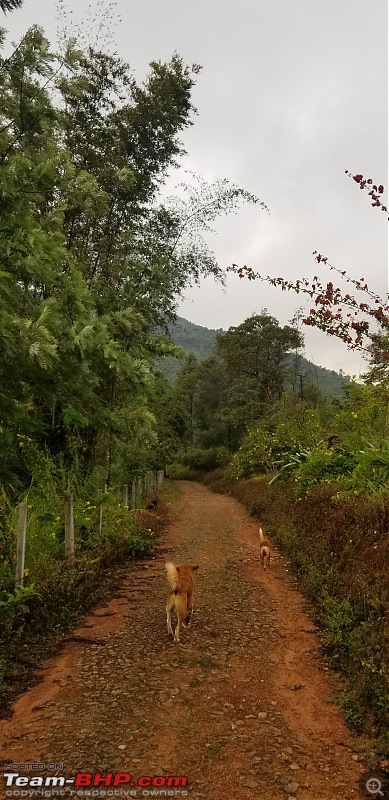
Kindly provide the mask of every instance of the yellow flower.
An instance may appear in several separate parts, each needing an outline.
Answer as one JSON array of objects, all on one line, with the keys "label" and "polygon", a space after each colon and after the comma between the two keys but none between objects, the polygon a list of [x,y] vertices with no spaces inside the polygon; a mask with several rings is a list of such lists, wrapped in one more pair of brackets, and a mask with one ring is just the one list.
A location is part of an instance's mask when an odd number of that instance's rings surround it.
[{"label": "yellow flower", "polygon": [[28,576],[29,572],[29,569],[27,568],[25,569],[24,570],[24,576]]},{"label": "yellow flower", "polygon": [[58,516],[54,519],[57,521],[58,521],[62,518],[59,516]]},{"label": "yellow flower", "polygon": [[26,507],[28,507],[28,509],[32,509],[33,505],[32,507],[32,504],[30,504]]},{"label": "yellow flower", "polygon": [[51,538],[55,539],[56,537],[56,533],[54,532],[51,533]]}]

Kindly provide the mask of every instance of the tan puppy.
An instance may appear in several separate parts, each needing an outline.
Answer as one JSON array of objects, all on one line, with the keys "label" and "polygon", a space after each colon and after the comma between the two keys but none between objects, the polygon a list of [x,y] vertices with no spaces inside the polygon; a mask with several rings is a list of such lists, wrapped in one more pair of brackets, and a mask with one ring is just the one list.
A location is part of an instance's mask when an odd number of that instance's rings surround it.
[{"label": "tan puppy", "polygon": [[174,635],[174,641],[178,643],[181,624],[185,628],[185,620],[189,624],[193,613],[194,593],[194,571],[198,569],[199,565],[185,564],[176,566],[171,562],[166,562],[165,567],[168,584],[170,588],[167,599],[166,611],[167,615],[167,627],[168,633],[173,635],[171,620],[171,613],[174,607],[177,615],[177,623]]},{"label": "tan puppy", "polygon": [[265,536],[263,532],[261,527],[259,528],[260,546],[260,560],[262,564],[264,569],[270,565],[270,542],[267,536]]}]

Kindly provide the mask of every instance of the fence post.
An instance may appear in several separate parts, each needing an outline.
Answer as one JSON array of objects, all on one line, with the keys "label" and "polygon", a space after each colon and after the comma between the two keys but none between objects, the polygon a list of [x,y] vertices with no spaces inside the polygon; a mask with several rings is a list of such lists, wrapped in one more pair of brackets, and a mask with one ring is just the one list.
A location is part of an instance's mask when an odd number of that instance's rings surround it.
[{"label": "fence post", "polygon": [[65,511],[64,515],[65,519],[65,560],[70,564],[74,564],[74,527],[73,504],[73,494],[69,494],[65,496]]},{"label": "fence post", "polygon": [[122,489],[122,499],[123,505],[128,507],[128,484],[123,484]]},{"label": "fence post", "polygon": [[98,525],[98,535],[100,536],[102,532],[102,511],[103,513],[102,504],[102,499],[103,493],[102,489],[98,489],[98,504],[99,508]]},{"label": "fence post", "polygon": [[17,544],[16,577],[15,575],[15,589],[19,586],[23,586],[25,555],[26,534],[27,512],[27,500],[18,504],[18,521]]}]

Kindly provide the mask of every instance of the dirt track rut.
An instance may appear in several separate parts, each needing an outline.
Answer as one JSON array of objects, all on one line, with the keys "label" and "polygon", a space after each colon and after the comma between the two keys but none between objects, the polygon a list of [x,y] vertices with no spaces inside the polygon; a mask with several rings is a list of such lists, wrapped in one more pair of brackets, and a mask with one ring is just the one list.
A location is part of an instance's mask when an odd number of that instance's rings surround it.
[{"label": "dirt track rut", "polygon": [[[362,771],[345,724],[330,697],[335,685],[319,654],[319,641],[303,599],[290,582],[285,559],[274,549],[271,568],[265,573],[259,565],[257,524],[234,499],[216,495],[196,483],[183,482],[181,497],[171,505],[173,521],[154,559],[131,565],[118,593],[106,608],[95,609],[62,652],[44,665],[41,682],[16,701],[13,718],[0,722],[1,758],[16,762],[62,762],[69,777],[79,770],[92,772],[121,771],[134,775],[176,775],[189,777],[188,796],[196,800],[349,800],[358,797],[358,779]],[[201,565],[197,575],[195,611],[191,628],[182,632],[180,644],[167,637],[164,610],[166,591],[163,563],[168,558],[176,562],[193,560]],[[138,788],[136,797],[147,796]]]}]

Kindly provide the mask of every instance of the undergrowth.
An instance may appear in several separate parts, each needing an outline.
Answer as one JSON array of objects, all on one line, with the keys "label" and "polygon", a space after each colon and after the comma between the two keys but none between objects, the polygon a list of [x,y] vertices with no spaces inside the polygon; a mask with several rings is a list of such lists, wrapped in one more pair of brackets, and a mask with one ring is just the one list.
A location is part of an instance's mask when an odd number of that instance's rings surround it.
[{"label": "undergrowth", "polygon": [[26,562],[24,585],[15,589],[15,514],[4,497],[0,517],[0,673],[0,713],[7,713],[11,699],[31,682],[34,667],[41,658],[51,652],[54,644],[60,642],[77,624],[86,611],[110,593],[122,573],[123,566],[131,559],[148,557],[152,551],[155,540],[167,521],[167,505],[159,498],[157,513],[145,510],[132,512],[121,504],[113,491],[103,496],[103,525],[99,534],[97,505],[90,499],[75,497],[74,509],[75,527],[75,563],[71,566],[64,561],[64,539],[63,496],[53,490],[46,506],[39,493],[28,495],[28,512]]},{"label": "undergrowth", "polygon": [[240,481],[232,479],[222,469],[208,475],[204,482],[214,491],[233,495],[266,527],[266,531],[289,557],[302,589],[309,596],[316,620],[322,631],[326,653],[332,665],[347,677],[349,686],[340,701],[345,716],[355,732],[363,732],[377,741],[377,747],[384,756],[389,756],[389,533],[389,496],[347,497],[338,494],[336,485],[325,485],[312,490],[307,497],[297,497],[293,484],[285,482],[268,485],[271,475]]}]

